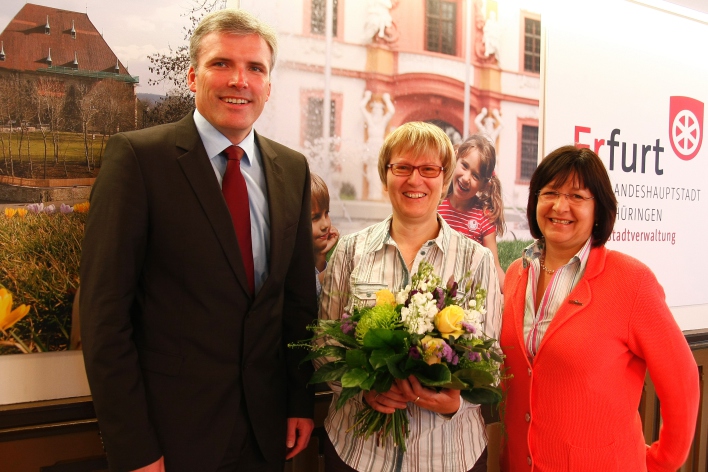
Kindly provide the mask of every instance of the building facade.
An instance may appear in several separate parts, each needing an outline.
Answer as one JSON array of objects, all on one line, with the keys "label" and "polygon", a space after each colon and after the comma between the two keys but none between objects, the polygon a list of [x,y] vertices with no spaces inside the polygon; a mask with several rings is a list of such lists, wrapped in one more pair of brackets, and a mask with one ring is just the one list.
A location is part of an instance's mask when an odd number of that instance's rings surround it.
[{"label": "building facade", "polygon": [[[528,182],[537,162],[540,85],[540,15],[532,2],[525,2],[523,10],[518,3],[489,0],[365,0],[333,0],[333,25],[331,47],[326,40],[326,0],[242,0],[239,5],[277,27],[280,35],[280,51],[273,78],[274,86],[270,103],[258,124],[258,129],[304,152],[310,158],[313,171],[323,174],[329,185],[344,198],[379,200],[384,198],[370,171],[385,135],[402,123],[417,120],[435,123],[442,127],[455,143],[471,133],[484,132],[495,142],[498,155],[497,172],[502,182],[506,207],[525,208]],[[322,125],[327,119],[323,105],[325,95],[330,96],[329,131]],[[465,94],[468,89],[469,109],[465,113]],[[328,131],[332,139],[322,139]]]},{"label": "building facade", "polygon": [[[112,50],[86,14],[27,3],[15,16],[0,34],[0,85],[2,89],[3,127],[26,124],[32,126],[52,126],[52,117],[48,115],[54,112],[61,116],[62,130],[80,131],[82,125],[92,126],[95,131],[115,132],[118,128],[135,128],[135,88],[140,78],[131,75]],[[100,130],[109,121],[112,129]]]}]

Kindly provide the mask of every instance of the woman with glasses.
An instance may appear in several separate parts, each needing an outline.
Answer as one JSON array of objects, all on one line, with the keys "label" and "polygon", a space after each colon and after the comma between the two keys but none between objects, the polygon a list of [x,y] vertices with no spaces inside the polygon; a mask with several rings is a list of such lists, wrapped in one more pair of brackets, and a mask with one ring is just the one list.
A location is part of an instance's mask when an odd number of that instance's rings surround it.
[{"label": "woman with glasses", "polygon": [[[375,304],[377,291],[387,288],[395,293],[407,285],[421,262],[430,263],[444,282],[453,277],[462,288],[480,286],[487,290],[484,330],[488,336],[498,339],[500,323],[500,294],[493,257],[489,250],[451,229],[438,215],[436,209],[449,185],[455,166],[453,147],[445,132],[431,124],[412,121],[401,126],[387,137],[379,154],[379,175],[392,204],[392,215],[382,222],[353,234],[342,237],[330,260],[323,286],[320,319],[336,319],[354,306],[371,306]],[[485,426],[478,406],[461,399],[459,390],[443,389],[439,391],[422,387],[415,377],[398,381],[388,392],[369,391],[351,399],[339,410],[335,408],[341,388],[333,384],[334,397],[325,423],[328,439],[324,446],[327,472],[346,471],[386,472],[393,471],[446,472],[486,471],[486,441]],[[374,434],[367,441],[348,432],[354,423],[355,416],[364,406],[364,402],[381,413],[392,413],[397,409],[407,409],[410,419],[410,432],[404,454],[390,440],[378,445]]]},{"label": "woman with glasses", "polygon": [[[634,258],[605,248],[615,221],[617,204],[606,169],[597,155],[590,150],[565,145],[543,159],[531,178],[527,211],[530,232],[536,239],[507,270],[501,344],[506,358],[505,405],[502,417],[507,434],[502,450],[502,471],[605,472],[678,470],[687,457],[696,424],[699,391],[696,362],[665,301],[664,292],[649,268]],[[660,401],[663,424],[659,440],[647,447],[638,410],[647,369],[654,383]]]}]

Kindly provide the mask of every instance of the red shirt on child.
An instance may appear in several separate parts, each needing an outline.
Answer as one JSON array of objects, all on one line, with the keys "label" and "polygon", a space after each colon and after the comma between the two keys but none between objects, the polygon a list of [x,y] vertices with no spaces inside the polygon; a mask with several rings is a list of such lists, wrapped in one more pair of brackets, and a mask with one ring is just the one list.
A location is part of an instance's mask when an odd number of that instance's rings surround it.
[{"label": "red shirt on child", "polygon": [[[496,232],[496,227],[486,215],[483,209],[477,206],[473,206],[470,210],[461,212],[453,208],[448,197],[438,207],[437,211],[450,226],[457,231],[481,244],[484,237],[488,235]],[[479,203],[478,198],[474,200]]]}]

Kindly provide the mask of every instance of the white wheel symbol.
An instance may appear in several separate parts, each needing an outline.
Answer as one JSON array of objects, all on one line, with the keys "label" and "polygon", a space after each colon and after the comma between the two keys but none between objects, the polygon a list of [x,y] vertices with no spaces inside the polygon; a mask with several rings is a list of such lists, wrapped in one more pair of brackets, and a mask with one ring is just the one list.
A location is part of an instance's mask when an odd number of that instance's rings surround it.
[{"label": "white wheel symbol", "polygon": [[675,146],[678,151],[685,156],[688,156],[694,152],[700,141],[700,129],[696,115],[689,110],[681,110],[675,117],[672,126],[672,139]]}]

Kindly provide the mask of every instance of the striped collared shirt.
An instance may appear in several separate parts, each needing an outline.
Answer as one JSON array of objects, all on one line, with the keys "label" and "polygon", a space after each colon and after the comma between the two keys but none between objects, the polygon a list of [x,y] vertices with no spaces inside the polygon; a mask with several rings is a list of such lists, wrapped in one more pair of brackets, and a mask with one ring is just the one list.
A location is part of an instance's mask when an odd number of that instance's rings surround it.
[{"label": "striped collared shirt", "polygon": [[529,274],[526,289],[524,323],[524,337],[528,357],[532,359],[537,353],[542,340],[556,313],[563,302],[573,290],[584,273],[591,247],[592,238],[590,238],[578,252],[563,266],[555,270],[538,306],[538,310],[535,309],[538,281],[541,270],[540,259],[544,249],[544,240],[537,240],[525,249],[523,257],[523,268],[529,267]]},{"label": "striped collared shirt", "polygon": [[[374,435],[365,441],[346,431],[352,426],[355,415],[364,407],[361,394],[351,399],[338,411],[335,407],[340,389],[333,384],[334,397],[324,426],[339,455],[345,463],[361,472],[464,472],[472,468],[484,449],[487,441],[485,427],[478,406],[462,401],[457,413],[450,419],[409,403],[410,433],[405,454],[401,454],[390,441],[378,447]],[[386,287],[395,293],[410,283],[411,276],[395,242],[390,235],[391,216],[383,222],[342,238],[330,260],[323,287],[320,315],[321,319],[337,319],[355,304],[360,307],[375,305],[375,292]],[[470,281],[488,290],[486,312],[483,328],[486,334],[498,340],[501,321],[501,298],[492,254],[488,249],[454,231],[442,219],[437,218],[441,228],[437,237],[423,244],[413,262],[413,274],[423,260],[432,264],[435,272],[445,282],[452,276],[462,288]]]}]

